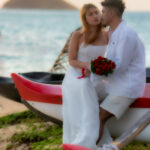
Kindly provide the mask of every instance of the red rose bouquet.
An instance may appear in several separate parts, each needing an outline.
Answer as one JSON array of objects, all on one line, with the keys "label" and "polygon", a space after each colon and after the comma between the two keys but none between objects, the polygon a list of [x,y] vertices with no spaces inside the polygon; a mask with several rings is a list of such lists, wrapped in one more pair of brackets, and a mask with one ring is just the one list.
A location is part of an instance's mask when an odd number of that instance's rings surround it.
[{"label": "red rose bouquet", "polygon": [[115,63],[112,61],[108,59],[101,56],[100,56],[96,59],[91,61],[91,72],[96,74],[99,75],[103,75],[107,77],[108,75],[113,73],[113,72],[116,67]]}]

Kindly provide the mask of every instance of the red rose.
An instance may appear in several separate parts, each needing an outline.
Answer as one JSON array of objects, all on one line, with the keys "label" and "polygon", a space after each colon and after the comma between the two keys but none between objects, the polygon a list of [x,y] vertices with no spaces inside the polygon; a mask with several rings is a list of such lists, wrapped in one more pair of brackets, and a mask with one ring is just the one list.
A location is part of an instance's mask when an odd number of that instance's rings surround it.
[{"label": "red rose", "polygon": [[112,68],[115,69],[116,67],[115,63],[113,61],[112,63]]},{"label": "red rose", "polygon": [[116,66],[114,62],[108,59],[101,56],[98,57],[90,63],[92,64],[91,68],[91,72],[95,73],[99,75],[104,75],[106,76],[114,71],[112,70],[115,69]]}]

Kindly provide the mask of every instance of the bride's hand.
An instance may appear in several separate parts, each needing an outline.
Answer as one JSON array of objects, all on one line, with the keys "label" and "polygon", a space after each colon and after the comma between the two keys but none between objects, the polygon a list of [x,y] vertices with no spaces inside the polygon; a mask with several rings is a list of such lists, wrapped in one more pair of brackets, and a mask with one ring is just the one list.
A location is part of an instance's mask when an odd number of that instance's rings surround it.
[{"label": "bride's hand", "polygon": [[89,70],[90,72],[90,63],[88,62],[84,64],[86,65],[85,66],[86,70]]},{"label": "bride's hand", "polygon": [[89,77],[91,72],[89,71],[91,70],[85,69],[85,74],[88,78]]},{"label": "bride's hand", "polygon": [[90,69],[90,64],[91,63],[87,62],[85,64],[85,74],[88,78],[89,77],[91,72]]}]

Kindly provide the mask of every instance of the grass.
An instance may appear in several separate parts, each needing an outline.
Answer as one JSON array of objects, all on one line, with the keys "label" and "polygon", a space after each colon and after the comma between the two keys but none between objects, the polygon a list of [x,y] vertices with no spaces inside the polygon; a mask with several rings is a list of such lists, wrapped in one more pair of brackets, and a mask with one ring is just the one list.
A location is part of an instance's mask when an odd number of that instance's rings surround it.
[{"label": "grass", "polygon": [[127,145],[124,149],[125,150],[150,150],[150,144],[142,142],[133,141],[133,142]]},{"label": "grass", "polygon": [[38,150],[54,149],[55,146],[55,149],[59,149],[61,148],[62,138],[62,128],[60,126],[56,125],[51,126],[47,125],[43,125],[41,129],[36,127],[28,128],[28,130],[15,134],[11,137],[11,142],[15,144],[15,143],[20,144],[25,143],[30,146],[31,149]]},{"label": "grass", "polygon": [[29,111],[23,111],[25,112],[17,113],[5,116],[0,118],[0,128],[7,127],[5,126],[16,124],[23,122],[29,122],[27,123],[32,122],[40,120],[38,121],[42,120],[36,115]]},{"label": "grass", "polygon": [[27,150],[61,150],[62,138],[62,127],[59,127],[61,126],[55,124],[53,125],[49,125],[49,123],[44,121],[40,118],[34,114],[30,111],[23,111],[25,112],[17,113],[3,117],[0,118],[0,128],[6,128],[12,125],[16,125],[16,129],[17,127],[19,130],[19,125],[22,124],[26,126],[25,130],[21,130],[18,134],[18,132],[14,133],[11,137],[8,138],[9,142],[9,144],[7,144],[6,150],[12,150],[16,149],[23,144],[27,146]]},{"label": "grass", "polygon": [[[8,127],[12,125],[18,125],[15,127],[19,128],[19,124],[24,124],[26,127],[26,129],[19,132],[14,133],[11,137],[8,138],[9,142],[9,144],[7,144],[6,150],[12,150],[16,149],[17,150],[18,147],[24,144],[27,148],[23,150],[61,150],[62,140],[62,127],[58,125],[54,124],[55,125],[50,125],[46,122],[42,120],[37,116],[30,111],[25,111],[23,112],[14,114],[3,117],[0,118],[0,128]],[[139,142],[132,142],[132,143],[126,146],[123,150],[150,150],[150,144]]]}]

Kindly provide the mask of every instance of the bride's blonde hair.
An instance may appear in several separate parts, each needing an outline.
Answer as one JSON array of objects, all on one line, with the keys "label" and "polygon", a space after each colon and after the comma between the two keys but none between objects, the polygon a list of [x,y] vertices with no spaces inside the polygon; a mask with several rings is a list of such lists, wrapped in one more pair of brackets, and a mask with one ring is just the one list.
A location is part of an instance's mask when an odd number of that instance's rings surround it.
[{"label": "bride's blonde hair", "polygon": [[82,29],[81,33],[85,35],[84,39],[85,41],[85,43],[89,44],[95,41],[97,38],[99,34],[97,33],[101,32],[102,28],[102,25],[100,21],[100,24],[97,25],[97,30],[94,34],[90,34],[90,30],[89,29],[90,27],[86,19],[86,15],[87,11],[91,8],[96,8],[100,14],[101,14],[100,10],[93,4],[89,3],[90,4],[84,4],[80,11],[80,17],[82,24]]}]

